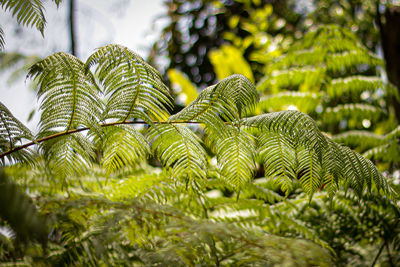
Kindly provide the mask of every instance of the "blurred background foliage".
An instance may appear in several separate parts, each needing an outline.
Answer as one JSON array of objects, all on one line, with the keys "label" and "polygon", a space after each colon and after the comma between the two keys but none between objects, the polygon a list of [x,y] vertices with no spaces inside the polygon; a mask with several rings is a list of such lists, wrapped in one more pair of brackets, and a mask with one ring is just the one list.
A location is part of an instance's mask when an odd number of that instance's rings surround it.
[{"label": "blurred background foliage", "polygon": [[[7,168],[1,176],[0,195],[9,203],[18,203],[18,215],[1,208],[0,261],[24,264],[64,266],[82,265],[139,266],[143,265],[216,266],[308,266],[323,265],[350,266],[398,266],[400,262],[400,214],[397,202],[375,193],[360,199],[350,190],[341,190],[332,200],[328,191],[317,192],[311,200],[295,183],[287,198],[281,186],[265,176],[261,167],[252,183],[239,192],[211,176],[202,192],[188,192],[186,184],[170,180],[161,170],[157,161],[153,160],[150,165],[144,163],[124,169],[111,177],[98,167],[79,177],[68,177],[62,183],[44,166],[15,165]],[[258,114],[283,110],[299,110],[313,117],[325,134],[357,151],[373,161],[384,174],[395,190],[400,191],[400,101],[399,96],[400,78],[399,67],[393,62],[400,62],[399,37],[400,6],[396,1],[348,0],[189,0],[165,0],[165,15],[170,19],[151,51],[148,61],[156,64],[162,59],[167,59],[165,66],[158,67],[171,84],[181,108],[191,103],[202,89],[236,73],[242,74],[255,83],[262,99],[253,113]],[[21,60],[29,62],[33,58],[21,55],[1,54],[0,61],[6,67]],[[260,231],[272,234],[266,237]],[[6,195],[13,190],[18,193]]]}]

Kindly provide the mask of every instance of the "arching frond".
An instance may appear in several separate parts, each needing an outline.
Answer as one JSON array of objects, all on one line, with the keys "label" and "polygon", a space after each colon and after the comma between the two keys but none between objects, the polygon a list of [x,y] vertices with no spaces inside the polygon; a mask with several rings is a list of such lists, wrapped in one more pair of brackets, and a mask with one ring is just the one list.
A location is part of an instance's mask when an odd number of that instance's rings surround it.
[{"label": "arching frond", "polygon": [[212,129],[217,132],[223,130],[223,120],[230,122],[237,122],[258,102],[259,96],[253,84],[248,79],[241,75],[232,75],[218,83],[203,90],[195,101],[178,113],[170,117],[168,121],[176,121],[180,120],[187,121],[195,121],[203,123]]},{"label": "arching frond", "polygon": [[323,66],[319,67],[311,66],[307,66],[303,67],[292,67],[287,69],[279,70],[275,70],[271,72],[271,74],[265,77],[257,85],[257,90],[263,92],[271,92],[275,93],[278,92],[278,89],[285,88],[291,88],[299,86],[303,84],[303,87],[307,86],[309,87],[299,91],[311,91],[318,92],[321,86],[324,81],[326,73],[326,68]]},{"label": "arching frond", "polygon": [[[18,119],[13,116],[6,106],[4,106],[0,101],[0,154],[16,147],[17,146],[22,144],[23,139],[33,140],[33,136],[29,129],[22,124]],[[31,160],[32,152],[28,149],[24,149],[8,155],[7,159],[11,161],[27,161]],[[0,160],[4,165],[4,157]]]},{"label": "arching frond", "polygon": [[89,57],[86,63],[87,70],[92,66],[97,65],[96,73],[104,89],[104,94],[106,97],[106,109],[102,119],[115,119],[118,121],[126,121],[136,119],[140,119],[148,122],[155,120],[165,119],[168,114],[168,109],[172,107],[171,98],[169,94],[169,90],[162,81],[162,78],[158,71],[148,64],[138,55],[124,46],[116,45],[108,45],[98,49],[96,52]]},{"label": "arching frond", "polygon": [[317,93],[305,92],[295,92],[288,91],[270,95],[262,98],[261,99],[257,106],[259,108],[263,111],[269,111],[267,112],[275,111],[279,111],[286,110],[289,108],[295,108],[302,112],[306,113],[315,111],[317,106],[321,104],[321,94]]},{"label": "arching frond", "polygon": [[298,164],[297,159],[296,150],[294,146],[285,136],[278,133],[262,131],[258,136],[258,154],[264,166],[265,172],[265,176],[275,178],[278,182],[282,191],[287,195],[292,192],[297,175]]},{"label": "arching frond", "polygon": [[79,133],[73,133],[75,134],[64,135],[48,141],[44,142],[41,147],[42,148],[49,167],[55,176],[64,179],[68,176],[78,176],[85,172],[92,164],[92,159],[95,157],[93,145],[87,137]]},{"label": "arching frond", "polygon": [[368,148],[374,147],[379,145],[383,143],[384,141],[384,136],[376,134],[372,132],[366,131],[349,131],[334,136],[333,135],[332,140],[338,143],[354,148],[358,148],[362,151]]},{"label": "arching frond", "polygon": [[216,154],[221,177],[230,185],[236,189],[240,189],[245,184],[252,180],[255,167],[255,143],[252,136],[239,128],[228,126],[226,126],[228,135],[221,139],[219,133],[211,132],[208,134],[208,138],[213,146]]},{"label": "arching frond", "polygon": [[80,127],[97,127],[102,108],[102,104],[99,95],[99,89],[96,85],[93,75],[89,72],[86,72],[84,63],[74,56],[64,53],[56,53],[33,65],[30,69],[28,76],[36,80],[39,88],[38,95],[41,100],[41,105],[40,136],[46,135],[47,132],[55,130],[66,131]]},{"label": "arching frond", "polygon": [[41,0],[13,0],[9,1],[5,0],[1,0],[0,3],[2,8],[6,11],[10,11],[13,17],[16,17],[19,24],[26,26],[36,27],[43,35],[46,22],[43,11],[44,10],[43,5]]},{"label": "arching frond", "polygon": [[[282,196],[275,192],[274,188],[278,187],[274,184],[273,188],[269,188],[266,184],[268,183],[266,182],[256,181],[253,183],[247,183],[245,187],[244,185],[241,190],[241,195],[245,198],[253,198],[253,197],[257,199],[262,200],[271,204],[284,200]],[[264,177],[265,180],[270,181],[273,179],[265,179]]]},{"label": "arching frond", "polygon": [[187,126],[181,125],[162,124],[155,127],[150,128],[149,133],[149,139],[152,143],[152,149],[156,155],[163,163],[167,167],[171,167],[171,176],[175,179],[182,179],[192,183],[192,182],[199,183],[206,178],[206,172],[207,160],[205,151],[201,144],[199,139]]},{"label": "arching frond", "polygon": [[150,149],[146,139],[141,133],[132,127],[123,125],[119,126],[105,127],[101,141],[101,145],[103,156],[101,163],[106,169],[106,173],[107,175],[125,166],[135,165],[139,162],[143,161],[150,152]]},{"label": "arching frond", "polygon": [[372,122],[376,122],[380,117],[387,114],[384,109],[367,104],[361,104],[355,103],[357,104],[348,104],[338,105],[334,107],[328,107],[325,111],[322,116],[322,120],[326,123],[337,123],[344,119],[351,119],[356,122],[361,123],[365,119],[366,119]]},{"label": "arching frond", "polygon": [[[267,157],[266,160],[275,160],[275,166],[284,166],[278,174],[286,173],[286,175],[296,176],[307,193],[311,194],[323,185],[334,191],[336,187],[334,184],[341,181],[356,191],[358,195],[362,194],[365,188],[371,191],[372,181],[373,181],[377,189],[381,189],[386,192],[390,192],[386,181],[382,175],[371,162],[349,148],[338,145],[326,137],[321,133],[312,119],[306,115],[295,111],[283,111],[256,116],[244,119],[244,125],[258,128],[265,137],[260,139]],[[269,138],[271,132],[289,138],[290,142],[279,142],[274,144],[276,140]],[[275,147],[276,153],[269,152],[268,147]],[[289,172],[296,167],[295,171]],[[296,152],[292,149],[296,147]],[[293,166],[293,161],[297,164]],[[284,140],[280,137],[279,141]],[[279,159],[279,151],[281,156]]]},{"label": "arching frond", "polygon": [[376,189],[386,192],[390,192],[388,184],[386,180],[373,163],[369,160],[363,157],[358,153],[346,147],[337,144],[331,141],[330,144],[336,153],[335,154],[335,168],[333,171],[335,175],[343,178],[345,187],[354,189],[358,196],[360,196],[364,193],[364,189],[367,188],[370,192],[373,184]]},{"label": "arching frond", "polygon": [[20,188],[7,177],[3,170],[0,170],[0,219],[8,223],[16,234],[17,240],[26,243],[32,240],[36,240],[45,245],[47,244],[49,230],[48,229],[47,221],[41,216],[30,198],[22,192]]},{"label": "arching frond", "polygon": [[[321,188],[323,183],[330,181],[326,181],[324,174],[330,170],[324,170],[323,162],[319,161],[317,154],[313,150],[300,148],[297,152],[297,156],[298,168],[297,175],[301,185],[303,189],[307,194],[312,195],[316,191]],[[325,158],[326,162],[329,159]],[[332,175],[331,173],[327,175]]]},{"label": "arching frond", "polygon": [[380,77],[372,76],[365,76],[357,75],[355,76],[351,76],[344,78],[337,78],[332,80],[327,87],[327,92],[330,97],[335,98],[339,98],[343,96],[350,96],[354,99],[359,99],[362,92],[367,91],[371,93],[377,92],[376,91],[385,89],[389,93],[395,93],[388,84],[384,83]]},{"label": "arching frond", "polygon": [[246,118],[242,120],[244,125],[250,127],[256,127],[262,131],[273,132],[284,135],[288,138],[292,139],[296,144],[302,144],[315,149],[318,155],[322,156],[328,144],[325,136],[321,132],[313,119],[307,115],[298,111],[283,111],[271,113]]}]

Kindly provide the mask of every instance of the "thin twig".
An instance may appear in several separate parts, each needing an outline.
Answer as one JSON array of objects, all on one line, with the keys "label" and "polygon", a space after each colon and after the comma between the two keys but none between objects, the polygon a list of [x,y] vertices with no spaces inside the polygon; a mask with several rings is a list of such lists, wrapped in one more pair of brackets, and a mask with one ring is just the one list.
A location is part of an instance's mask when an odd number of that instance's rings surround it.
[{"label": "thin twig", "polygon": [[[0,159],[1,159],[10,154],[39,143],[59,137],[71,134],[89,130],[91,128],[87,127],[82,127],[84,128],[73,129],[66,131],[61,132],[40,138],[19,146],[17,146],[4,152],[0,154]],[[149,123],[142,121],[125,121],[121,122],[116,122],[100,124],[99,126],[102,127],[114,126],[119,125],[138,124],[145,125],[149,125]],[[200,122],[190,121],[152,121],[152,124],[200,124]]]}]

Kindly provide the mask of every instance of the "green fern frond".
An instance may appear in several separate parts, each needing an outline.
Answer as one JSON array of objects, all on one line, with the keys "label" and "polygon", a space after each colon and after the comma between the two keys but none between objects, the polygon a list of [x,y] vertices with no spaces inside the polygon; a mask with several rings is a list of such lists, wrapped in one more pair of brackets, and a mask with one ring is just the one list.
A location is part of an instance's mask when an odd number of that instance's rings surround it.
[{"label": "green fern frond", "polygon": [[45,159],[47,160],[49,168],[52,170],[52,174],[65,180],[69,176],[78,176],[82,174],[90,167],[95,156],[94,151],[94,147],[90,140],[85,136],[79,133],[75,133],[73,134],[65,135],[49,140],[41,145],[41,149],[43,150]]},{"label": "green fern frond", "polygon": [[326,138],[319,129],[315,121],[309,116],[298,111],[282,111],[271,113],[246,118],[242,120],[244,125],[250,127],[255,127],[262,131],[273,132],[284,135],[298,145],[302,144],[308,147],[313,147],[321,158],[328,144]]},{"label": "green fern frond", "polygon": [[[377,161],[382,161],[390,163],[397,163],[400,156],[400,152],[398,148],[398,143],[399,143],[398,139],[400,136],[400,125],[385,135],[377,135],[375,145],[374,147],[367,147],[370,149],[363,153],[363,156],[369,159]],[[361,141],[363,140],[358,140]]]},{"label": "green fern frond", "polygon": [[321,188],[323,183],[325,182],[332,183],[326,180],[325,173],[328,170],[324,170],[324,166],[321,163],[316,154],[313,150],[305,149],[301,149],[297,151],[298,171],[297,175],[301,185],[303,189],[308,195],[312,195],[316,191]]},{"label": "green fern frond", "polygon": [[395,139],[400,137],[400,126],[397,126],[396,128],[391,131],[387,134],[385,136],[385,140],[387,141]]},{"label": "green fern frond", "polygon": [[305,84],[313,90],[308,90],[318,92],[321,85],[324,81],[326,73],[326,68],[322,66],[318,68],[314,66],[306,66],[301,68],[297,67],[292,67],[287,69],[279,70],[275,70],[271,72],[271,74],[265,77],[257,85],[257,90],[263,92],[278,92],[278,89],[285,88],[291,88],[296,87],[302,84]]},{"label": "green fern frond", "polygon": [[12,14],[12,16],[17,18],[17,22],[23,26],[27,26],[36,27],[43,35],[46,22],[43,11],[43,5],[41,0],[11,0],[9,1],[5,0],[1,0],[0,3],[2,8],[6,11],[10,11]]},{"label": "green fern frond", "polygon": [[[265,185],[266,183],[259,182],[255,181],[254,183],[247,183],[241,190],[241,195],[245,198],[254,198],[265,201],[266,202],[272,204],[283,200],[283,197],[277,193],[271,188],[267,188],[269,187]],[[273,179],[266,179],[270,181]]]},{"label": "green fern frond", "polygon": [[27,243],[29,241],[37,240],[45,246],[47,243],[48,235],[49,229],[48,231],[47,221],[40,215],[32,201],[27,195],[25,195],[15,183],[11,182],[4,172],[0,169],[0,219],[6,221],[16,233],[17,240]]},{"label": "green fern frond", "polygon": [[340,176],[344,178],[344,183],[346,188],[352,188],[360,197],[364,192],[365,187],[371,192],[372,186],[373,181],[375,186],[378,190],[382,190],[387,193],[389,192],[389,188],[388,184],[386,180],[373,163],[369,160],[363,157],[358,153],[352,150],[347,147],[341,146],[332,142],[331,145],[335,147],[336,151],[336,157],[341,161],[337,161],[335,173],[338,175],[340,171]]},{"label": "green fern frond", "polygon": [[151,127],[148,134],[152,149],[165,166],[171,168],[171,176],[177,180],[182,179],[190,183],[201,183],[206,177],[206,171],[207,162],[206,153],[200,142],[199,138],[185,125],[180,125],[162,124],[155,127]]},{"label": "green fern frond", "polygon": [[294,181],[297,177],[296,173],[297,171],[297,157],[295,149],[288,139],[287,139],[282,135],[269,132],[261,132],[258,136],[258,154],[264,166],[266,177],[274,177],[278,182],[282,191],[287,195],[293,191],[294,185]]},{"label": "green fern frond", "polygon": [[370,120],[368,121],[374,122],[378,121],[382,116],[387,115],[387,113],[384,109],[367,104],[361,104],[357,103],[355,104],[348,104],[338,105],[334,107],[328,107],[322,115],[323,122],[329,124],[333,123],[337,123],[345,119],[351,119],[356,122],[361,123],[365,119]]},{"label": "green fern frond", "polygon": [[150,152],[150,149],[146,139],[141,133],[132,127],[124,125],[107,127],[103,131],[103,136],[101,139],[101,150],[103,153],[101,163],[105,168],[107,175],[125,166],[133,165],[137,165],[137,163],[143,161]]},{"label": "green fern frond", "polygon": [[354,148],[359,148],[362,152],[366,149],[374,147],[380,145],[384,142],[384,136],[376,134],[372,132],[367,131],[363,131],[359,130],[361,131],[350,131],[339,134],[332,137],[332,140],[338,143]]},{"label": "green fern frond", "polygon": [[42,113],[40,123],[40,132],[39,136],[45,136],[47,132],[55,130],[66,131],[80,127],[97,127],[102,108],[102,103],[99,97],[100,90],[96,85],[94,77],[90,72],[86,72],[85,64],[72,55],[64,53],[56,53],[31,66],[28,76],[34,79],[39,85],[38,95],[41,100],[41,104],[40,109]]},{"label": "green fern frond", "polygon": [[394,91],[390,89],[388,84],[384,83],[382,79],[378,77],[372,76],[363,76],[357,75],[355,76],[350,76],[345,78],[341,78],[333,79],[327,86],[327,92],[330,97],[335,98],[339,98],[345,96],[350,96],[354,99],[359,99],[362,92],[367,91],[373,93],[378,90],[387,89],[388,93],[392,93]]},{"label": "green fern frond", "polygon": [[[278,174],[282,174],[286,169],[293,170],[290,175],[299,178],[303,188],[307,193],[311,194],[323,185],[334,191],[336,183],[341,180],[346,183],[346,187],[351,187],[356,191],[358,195],[362,194],[365,187],[371,190],[372,180],[377,189],[381,189],[388,194],[388,186],[386,181],[382,175],[371,162],[349,148],[338,145],[326,137],[321,133],[313,120],[306,115],[295,111],[285,111],[261,115],[245,119],[243,124],[249,127],[256,127],[260,130],[261,134],[265,134],[264,144],[265,151],[268,153],[269,146],[276,147],[276,153],[268,154],[267,160],[272,159],[273,154],[285,169]],[[271,136],[271,132],[284,137],[278,140],[291,140],[282,146],[282,141],[273,146],[268,136]],[[281,151],[281,158],[276,157],[279,151]],[[295,161],[299,165],[292,165]],[[304,148],[304,152],[300,151]],[[295,152],[292,150],[296,148]]]},{"label": "green fern frond", "polygon": [[199,94],[198,98],[180,112],[170,117],[168,121],[194,121],[203,123],[213,131],[217,132],[221,132],[223,129],[224,120],[228,122],[237,122],[259,101],[259,96],[253,84],[247,78],[242,75],[232,75],[216,84],[205,89]]},{"label": "green fern frond", "polygon": [[102,119],[116,119],[124,122],[135,118],[143,120],[149,123],[153,120],[164,120],[168,114],[168,110],[172,105],[169,89],[164,84],[161,76],[158,71],[148,64],[138,55],[124,46],[116,45],[108,45],[100,48],[88,58],[86,64],[87,72],[91,66],[98,65],[95,72],[104,88],[104,95],[107,97],[105,113]]},{"label": "green fern frond", "polygon": [[[24,139],[33,140],[33,136],[29,129],[13,116],[6,106],[4,106],[0,101],[0,154],[14,148],[19,145],[21,145]],[[11,154],[7,155],[7,159],[11,161],[30,161],[32,156],[32,152],[28,149],[24,149]],[[4,165],[4,157],[0,160]]]},{"label": "green fern frond", "polygon": [[239,128],[228,126],[226,126],[228,136],[224,136],[224,138],[220,138],[220,133],[210,132],[207,137],[215,150],[216,155],[221,176],[229,185],[233,186],[236,190],[240,190],[241,187],[252,180],[253,178],[255,167],[255,144],[254,137]]},{"label": "green fern frond", "polygon": [[258,104],[257,107],[264,111],[272,112],[273,111],[281,111],[291,107],[291,106],[295,106],[299,111],[306,113],[315,111],[317,106],[321,103],[321,94],[317,93],[307,92],[295,92],[287,91],[276,94],[270,95],[262,98]]},{"label": "green fern frond", "polygon": [[339,73],[343,71],[343,68],[347,70],[353,67],[354,65],[367,64],[370,66],[383,66],[383,60],[373,54],[368,52],[368,53],[356,51],[346,51],[344,52],[331,54],[327,56],[327,69],[333,72]]}]

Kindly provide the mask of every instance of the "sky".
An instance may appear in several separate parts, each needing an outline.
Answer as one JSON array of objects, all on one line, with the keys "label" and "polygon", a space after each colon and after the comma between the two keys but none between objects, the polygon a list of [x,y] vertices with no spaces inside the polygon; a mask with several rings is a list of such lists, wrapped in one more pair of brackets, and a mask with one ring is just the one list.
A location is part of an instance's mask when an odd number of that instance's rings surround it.
[{"label": "sky", "polygon": [[[166,11],[162,0],[76,0],[77,4],[78,40],[78,57],[84,61],[98,47],[112,43],[124,45],[135,51],[145,58],[148,54],[149,49],[158,36],[166,20],[159,17]],[[57,9],[53,1],[46,1],[45,6],[45,14],[47,23],[43,38],[40,33],[34,29],[18,27],[10,14],[0,10],[0,23],[5,33],[5,51],[39,55],[41,57],[45,57],[53,53],[61,51],[68,52],[69,47],[68,30],[66,21],[68,8],[66,0]],[[25,81],[25,75],[12,84],[7,82],[11,72],[7,71],[0,73],[0,101],[9,108],[13,115],[35,132],[39,117],[37,113],[30,122],[27,121],[29,114],[34,107],[38,107],[35,93],[29,86],[29,81]]]}]

